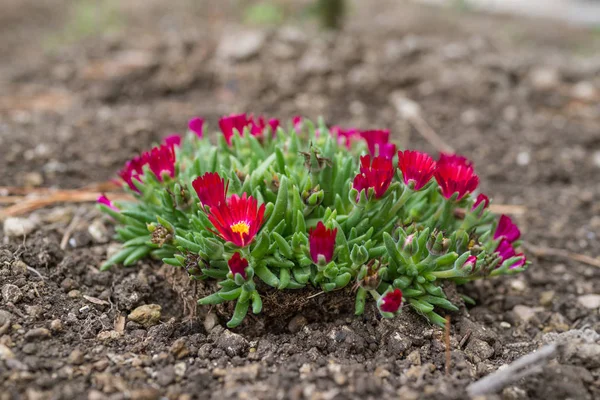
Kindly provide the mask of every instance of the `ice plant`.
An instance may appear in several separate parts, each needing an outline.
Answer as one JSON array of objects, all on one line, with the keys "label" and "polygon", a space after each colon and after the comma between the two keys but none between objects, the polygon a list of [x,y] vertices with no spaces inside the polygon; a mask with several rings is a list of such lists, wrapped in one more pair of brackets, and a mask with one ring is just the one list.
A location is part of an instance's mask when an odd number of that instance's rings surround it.
[{"label": "ice plant", "polygon": [[498,221],[498,225],[494,234],[494,239],[504,238],[511,243],[519,239],[520,235],[520,231],[518,227],[512,222],[511,218],[503,214]]},{"label": "ice plant", "polygon": [[359,193],[363,190],[367,190],[373,187],[375,198],[380,198],[385,194],[391,183],[394,173],[393,165],[391,160],[382,156],[374,157],[372,163],[370,155],[360,157],[361,166],[360,169],[360,173],[356,175],[353,182],[353,186]]},{"label": "ice plant", "polygon": [[398,167],[402,173],[402,177],[405,184],[408,186],[412,185],[413,189],[418,191],[426,185],[430,181],[433,176],[437,166],[436,162],[428,154],[417,151],[407,150],[398,152]]},{"label": "ice plant", "polygon": [[315,228],[311,228],[309,232],[310,255],[314,263],[320,263],[321,257],[326,264],[331,261],[333,257],[336,237],[337,233],[337,228],[333,229],[327,229],[323,223],[319,221]]},{"label": "ice plant", "polygon": [[230,242],[239,247],[244,247],[250,244],[263,223],[265,207],[263,203],[259,208],[256,199],[244,193],[241,197],[235,194],[228,198],[225,201],[210,209],[208,218],[218,232],[215,233],[225,241]]},{"label": "ice plant", "polygon": [[382,296],[379,303],[379,307],[383,312],[394,313],[398,311],[402,304],[403,295],[400,289],[396,288],[388,292]]},{"label": "ice plant", "polygon": [[247,279],[246,268],[248,267],[249,263],[247,259],[241,257],[240,253],[236,251],[230,259],[229,258],[228,265],[229,269],[234,277],[238,274],[241,275],[244,280]]},{"label": "ice plant", "polygon": [[217,280],[215,292],[199,300],[202,305],[235,302],[229,327],[239,326],[249,311],[260,313],[263,307],[261,298],[275,290],[289,290],[289,297],[337,291],[339,296],[353,295],[356,315],[363,314],[368,299],[374,300],[382,317],[391,318],[404,309],[412,309],[439,326],[446,323],[443,313],[455,312],[459,309],[444,293],[449,281],[460,285],[473,280],[520,273],[530,264],[517,249],[520,244],[520,231],[507,216],[494,216],[485,195],[470,196],[479,184],[472,163],[462,156],[444,155],[436,162],[427,153],[402,149],[398,154],[387,130],[359,131],[355,129],[329,128],[321,121],[316,125],[303,118],[281,124],[279,120],[242,114],[220,118],[219,127],[224,137],[213,143],[201,119],[193,119],[187,128],[194,133],[179,141],[175,137],[129,161],[118,174],[136,201],[120,203],[117,210],[107,198],[100,198],[98,206],[118,224],[116,238],[124,243],[123,248],[103,265],[103,270],[115,264],[131,265],[147,256],[186,270],[192,280]]},{"label": "ice plant", "polygon": [[201,138],[203,137],[203,133],[204,119],[197,117],[193,117],[188,123],[188,129],[196,134],[197,137]]},{"label": "ice plant", "polygon": [[477,188],[479,182],[479,178],[474,172],[473,168],[459,163],[441,162],[443,163],[438,163],[435,173],[435,177],[443,195],[446,199],[450,199],[456,192],[457,195],[457,200],[461,200],[463,197]]},{"label": "ice plant", "polygon": [[215,207],[225,202],[227,192],[229,183],[225,183],[224,179],[220,177],[218,173],[214,172],[207,172],[202,176],[197,178],[192,181],[192,185],[198,196],[203,206]]}]

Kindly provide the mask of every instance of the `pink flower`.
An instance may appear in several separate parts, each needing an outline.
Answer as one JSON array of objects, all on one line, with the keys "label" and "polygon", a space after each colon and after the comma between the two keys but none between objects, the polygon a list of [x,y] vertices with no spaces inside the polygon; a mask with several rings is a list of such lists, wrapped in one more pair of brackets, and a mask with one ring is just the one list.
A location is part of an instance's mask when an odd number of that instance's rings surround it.
[{"label": "pink flower", "polygon": [[371,163],[371,158],[368,154],[360,157],[361,164],[360,173],[355,176],[353,183],[353,187],[360,192],[363,190],[368,190],[369,188],[373,188],[375,193],[375,198],[379,198],[383,196],[389,187],[393,178],[394,172],[393,165],[391,160],[382,156],[374,157],[372,164]]},{"label": "pink flower", "polygon": [[385,294],[380,298],[379,303],[379,307],[381,311],[385,312],[394,313],[398,311],[402,304],[403,295],[400,289],[396,288],[396,289],[390,291]]},{"label": "pink flower", "polygon": [[455,154],[441,153],[438,162],[438,164],[455,164],[470,167],[474,166],[473,165],[473,163],[467,158],[463,156]]},{"label": "pink flower", "polygon": [[228,188],[229,182],[226,183],[216,172],[206,172],[204,175],[193,180],[192,185],[198,196],[203,206],[215,207],[225,202]]},{"label": "pink flower", "polygon": [[414,190],[419,190],[429,182],[434,175],[437,165],[430,155],[417,151],[406,150],[398,152],[398,168],[401,170],[404,182],[407,186],[414,183]]},{"label": "pink flower", "polygon": [[371,130],[360,132],[360,136],[366,141],[368,146],[369,152],[372,156],[381,155],[382,148],[389,143],[389,138],[390,134],[389,130]]},{"label": "pink flower", "polygon": [[494,234],[494,239],[505,238],[508,242],[512,243],[517,240],[520,236],[520,231],[516,224],[512,222],[511,218],[505,215],[502,215],[499,220],[498,225]]},{"label": "pink flower", "polygon": [[241,257],[239,252],[235,252],[228,262],[229,268],[235,279],[235,274],[239,274],[244,278],[242,279],[247,279],[247,275],[245,270],[249,264],[247,259]]},{"label": "pink flower", "polygon": [[248,125],[250,121],[246,114],[236,114],[222,117],[219,121],[219,126],[228,144],[231,144],[231,139],[234,135],[235,131],[238,131],[240,135],[243,135],[244,129]]},{"label": "pink flower", "polygon": [[97,202],[100,204],[102,204],[116,211],[119,211],[119,209],[113,204],[111,200],[110,200],[104,195],[102,195],[98,197]]},{"label": "pink flower", "polygon": [[144,161],[149,167],[151,171],[155,174],[159,181],[163,181],[163,174],[166,172],[170,177],[174,177],[175,173],[175,154],[173,146],[161,145],[150,150],[150,151],[143,154]]},{"label": "pink flower", "polygon": [[278,128],[280,124],[279,119],[270,119],[266,122],[265,119],[263,116],[256,118],[251,117],[250,115],[249,120],[250,133],[254,136],[262,136],[266,128],[270,128],[272,134],[274,135]]},{"label": "pink flower", "polygon": [[479,194],[476,199],[472,208],[472,211],[478,208],[481,203],[483,203],[483,209],[486,209],[489,205],[490,202],[488,197],[484,194]]},{"label": "pink flower", "polygon": [[351,149],[353,139],[359,136],[359,132],[356,128],[345,129],[338,126],[332,126],[330,129],[330,133],[335,136],[339,145],[345,145],[347,149]]},{"label": "pink flower", "polygon": [[474,172],[473,168],[468,166],[453,163],[443,162],[442,164],[438,163],[437,168],[434,175],[440,187],[442,194],[446,199],[450,199],[455,193],[458,193],[457,200],[461,200],[465,195],[473,191],[477,188],[479,182],[479,178]]},{"label": "pink flower", "polygon": [[203,131],[204,119],[197,117],[193,117],[188,123],[188,128],[198,136],[196,137],[202,138],[203,136]]},{"label": "pink flower", "polygon": [[323,256],[326,262],[330,262],[333,257],[337,232],[337,228],[333,229],[327,229],[323,223],[319,221],[316,227],[309,230],[309,240],[310,252],[313,262],[318,263],[319,259],[319,256]]},{"label": "pink flower", "polygon": [[472,255],[470,255],[467,259],[463,265],[463,269],[467,270],[469,274],[473,272],[474,271],[476,266],[477,260],[476,256]]},{"label": "pink flower", "polygon": [[523,257],[508,268],[512,269],[517,268],[522,266],[526,263],[526,259],[522,253],[516,253],[511,243],[507,239],[503,238],[498,245],[496,249],[496,253],[498,253],[501,258],[501,263],[513,257]]},{"label": "pink flower", "polygon": [[143,174],[143,167],[146,163],[144,155],[142,155],[133,158],[126,163],[124,167],[119,173],[119,175],[128,186],[134,191],[139,193],[139,189],[134,185],[134,179],[141,183],[141,177]]},{"label": "pink flower", "polygon": [[176,134],[174,134],[167,136],[163,141],[163,142],[166,146],[170,146],[172,147],[176,146],[180,146],[181,142],[182,139],[180,135]]},{"label": "pink flower", "polygon": [[292,119],[292,121],[293,127],[296,132],[296,133],[300,133],[302,129],[303,125],[303,117],[301,116],[294,116]]}]

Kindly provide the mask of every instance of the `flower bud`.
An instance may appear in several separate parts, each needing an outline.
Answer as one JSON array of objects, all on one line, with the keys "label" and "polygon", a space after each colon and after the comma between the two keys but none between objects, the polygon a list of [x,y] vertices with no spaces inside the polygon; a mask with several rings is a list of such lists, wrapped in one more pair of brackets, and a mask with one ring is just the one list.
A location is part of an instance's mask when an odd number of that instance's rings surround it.
[{"label": "flower bud", "polygon": [[161,247],[166,243],[171,243],[173,239],[173,235],[171,231],[166,228],[160,224],[152,223],[147,225],[149,232],[151,232],[151,242]]},{"label": "flower bud", "polygon": [[377,303],[379,310],[383,312],[392,313],[397,313],[402,305],[403,295],[401,290],[396,288],[397,289],[389,290],[380,297]]}]

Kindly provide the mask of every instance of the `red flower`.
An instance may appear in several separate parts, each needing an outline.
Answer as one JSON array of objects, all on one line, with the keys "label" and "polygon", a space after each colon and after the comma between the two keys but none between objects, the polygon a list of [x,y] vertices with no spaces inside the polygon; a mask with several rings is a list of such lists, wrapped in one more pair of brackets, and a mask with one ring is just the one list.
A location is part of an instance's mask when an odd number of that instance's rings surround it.
[{"label": "red flower", "polygon": [[369,152],[372,156],[382,155],[382,149],[385,145],[389,143],[389,138],[390,134],[389,130],[370,130],[360,132],[360,136],[366,141],[368,146]]},{"label": "red flower", "polygon": [[512,222],[511,218],[505,215],[502,215],[499,220],[496,230],[494,234],[494,239],[505,238],[508,242],[512,243],[517,240],[520,236],[520,231],[516,224]]},{"label": "red flower", "polygon": [[397,288],[388,292],[383,296],[381,298],[379,302],[379,307],[381,311],[386,312],[393,313],[397,312],[402,304],[403,295],[400,289]]},{"label": "red flower", "polygon": [[180,135],[176,134],[172,134],[172,135],[166,137],[163,141],[164,145],[172,147],[176,146],[180,146],[181,142],[182,139]]},{"label": "red flower", "polygon": [[203,206],[215,207],[225,202],[225,200],[229,182],[226,183],[216,172],[206,172],[203,176],[195,178],[192,184]]},{"label": "red flower", "polygon": [[241,198],[236,193],[215,207],[210,209],[209,219],[218,232],[213,232],[224,240],[233,243],[237,246],[244,247],[250,244],[263,223],[265,208],[264,204],[258,207],[256,199],[244,193]]},{"label": "red flower", "polygon": [[191,119],[188,123],[188,128],[198,136],[196,137],[202,138],[203,136],[203,131],[204,119],[197,117]]},{"label": "red flower", "polygon": [[522,256],[522,260],[519,260],[509,267],[511,269],[520,267],[524,265],[526,260],[522,252],[517,254],[512,245],[506,238],[502,238],[498,245],[496,249],[496,253],[501,257],[501,263],[513,257],[518,257]]},{"label": "red flower", "polygon": [[333,229],[327,229],[323,223],[319,221],[316,227],[309,230],[309,241],[311,258],[316,263],[318,263],[320,254],[322,255],[326,262],[330,262],[333,257],[337,232],[337,228]]},{"label": "red flower", "polygon": [[134,179],[141,182],[141,177],[143,174],[143,167],[146,163],[144,155],[135,157],[126,163],[124,168],[119,172],[119,175],[124,182],[128,184],[131,189],[139,193],[139,189],[134,185]]},{"label": "red flower", "polygon": [[219,126],[228,144],[231,144],[231,139],[237,129],[240,135],[243,135],[244,129],[249,123],[249,119],[245,113],[243,114],[239,114],[227,116],[222,117],[219,121]]},{"label": "red flower", "polygon": [[391,160],[382,156],[374,157],[372,164],[371,163],[371,157],[367,155],[360,157],[361,164],[360,173],[355,176],[353,183],[353,187],[360,192],[364,189],[367,190],[372,187],[375,192],[375,198],[379,198],[384,195],[391,183],[394,173],[393,165]]},{"label": "red flower", "polygon": [[293,127],[296,133],[300,133],[302,129],[303,125],[303,117],[298,115],[293,117],[292,120]]},{"label": "red flower", "polygon": [[108,199],[105,195],[102,195],[98,197],[97,202],[100,204],[106,205],[108,207],[116,211],[118,211],[118,209],[117,207],[113,205],[112,201]]},{"label": "red flower", "polygon": [[173,146],[162,145],[152,149],[148,152],[144,153],[143,156],[145,163],[156,176],[162,182],[164,172],[167,172],[170,177],[174,177],[175,173],[175,152]]},{"label": "red flower", "polygon": [[429,182],[434,175],[437,165],[430,155],[417,151],[406,150],[404,151],[398,152],[398,167],[401,171],[405,185],[409,185],[412,181],[414,185],[414,190],[419,190]]},{"label": "red flower", "polygon": [[475,210],[481,203],[485,204],[483,206],[483,209],[486,209],[489,205],[490,202],[488,197],[484,194],[479,194],[474,203],[472,210]]},{"label": "red flower", "polygon": [[334,126],[330,128],[330,133],[335,136],[339,145],[345,145],[347,149],[351,149],[352,140],[359,135],[359,131],[357,129],[353,128],[348,129],[344,129],[338,126]]},{"label": "red flower", "polygon": [[245,279],[247,279],[246,271],[245,270],[249,264],[247,259],[241,257],[239,252],[235,252],[228,262],[229,268],[235,279],[235,274],[239,274]]},{"label": "red flower", "polygon": [[477,188],[479,182],[479,178],[474,172],[473,168],[468,166],[458,164],[443,162],[442,164],[438,163],[435,173],[435,177],[441,189],[443,196],[448,199],[452,197],[454,193],[458,193],[457,201],[461,199],[467,194],[473,191]]},{"label": "red flower", "polygon": [[279,119],[270,119],[266,122],[263,116],[261,116],[255,119],[250,115],[249,121],[249,125],[250,133],[254,136],[262,136],[266,128],[269,127],[272,134],[276,134],[275,133],[280,124]]},{"label": "red flower", "polygon": [[438,164],[455,164],[459,165],[472,167],[473,163],[467,158],[466,157],[455,154],[441,153],[438,162]]}]

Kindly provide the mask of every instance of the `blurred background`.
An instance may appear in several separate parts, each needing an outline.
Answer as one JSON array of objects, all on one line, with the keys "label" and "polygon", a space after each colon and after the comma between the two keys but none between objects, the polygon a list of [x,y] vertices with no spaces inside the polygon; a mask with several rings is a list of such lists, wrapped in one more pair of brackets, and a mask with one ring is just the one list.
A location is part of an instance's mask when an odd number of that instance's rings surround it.
[{"label": "blurred background", "polygon": [[189,117],[204,116],[214,128],[220,115],[238,112],[252,112],[285,119],[295,115],[325,118],[326,123],[359,128],[390,128],[400,146],[436,151],[440,147],[424,138],[432,131],[455,150],[474,159],[485,190],[500,202],[527,206],[527,222],[538,226],[545,240],[561,240],[567,226],[573,231],[569,245],[578,250],[594,240],[600,226],[598,203],[600,198],[597,175],[600,171],[600,1],[586,0],[343,0],[126,0],[0,0],[0,186],[76,188],[111,179],[127,159],[169,134],[184,131]]}]

